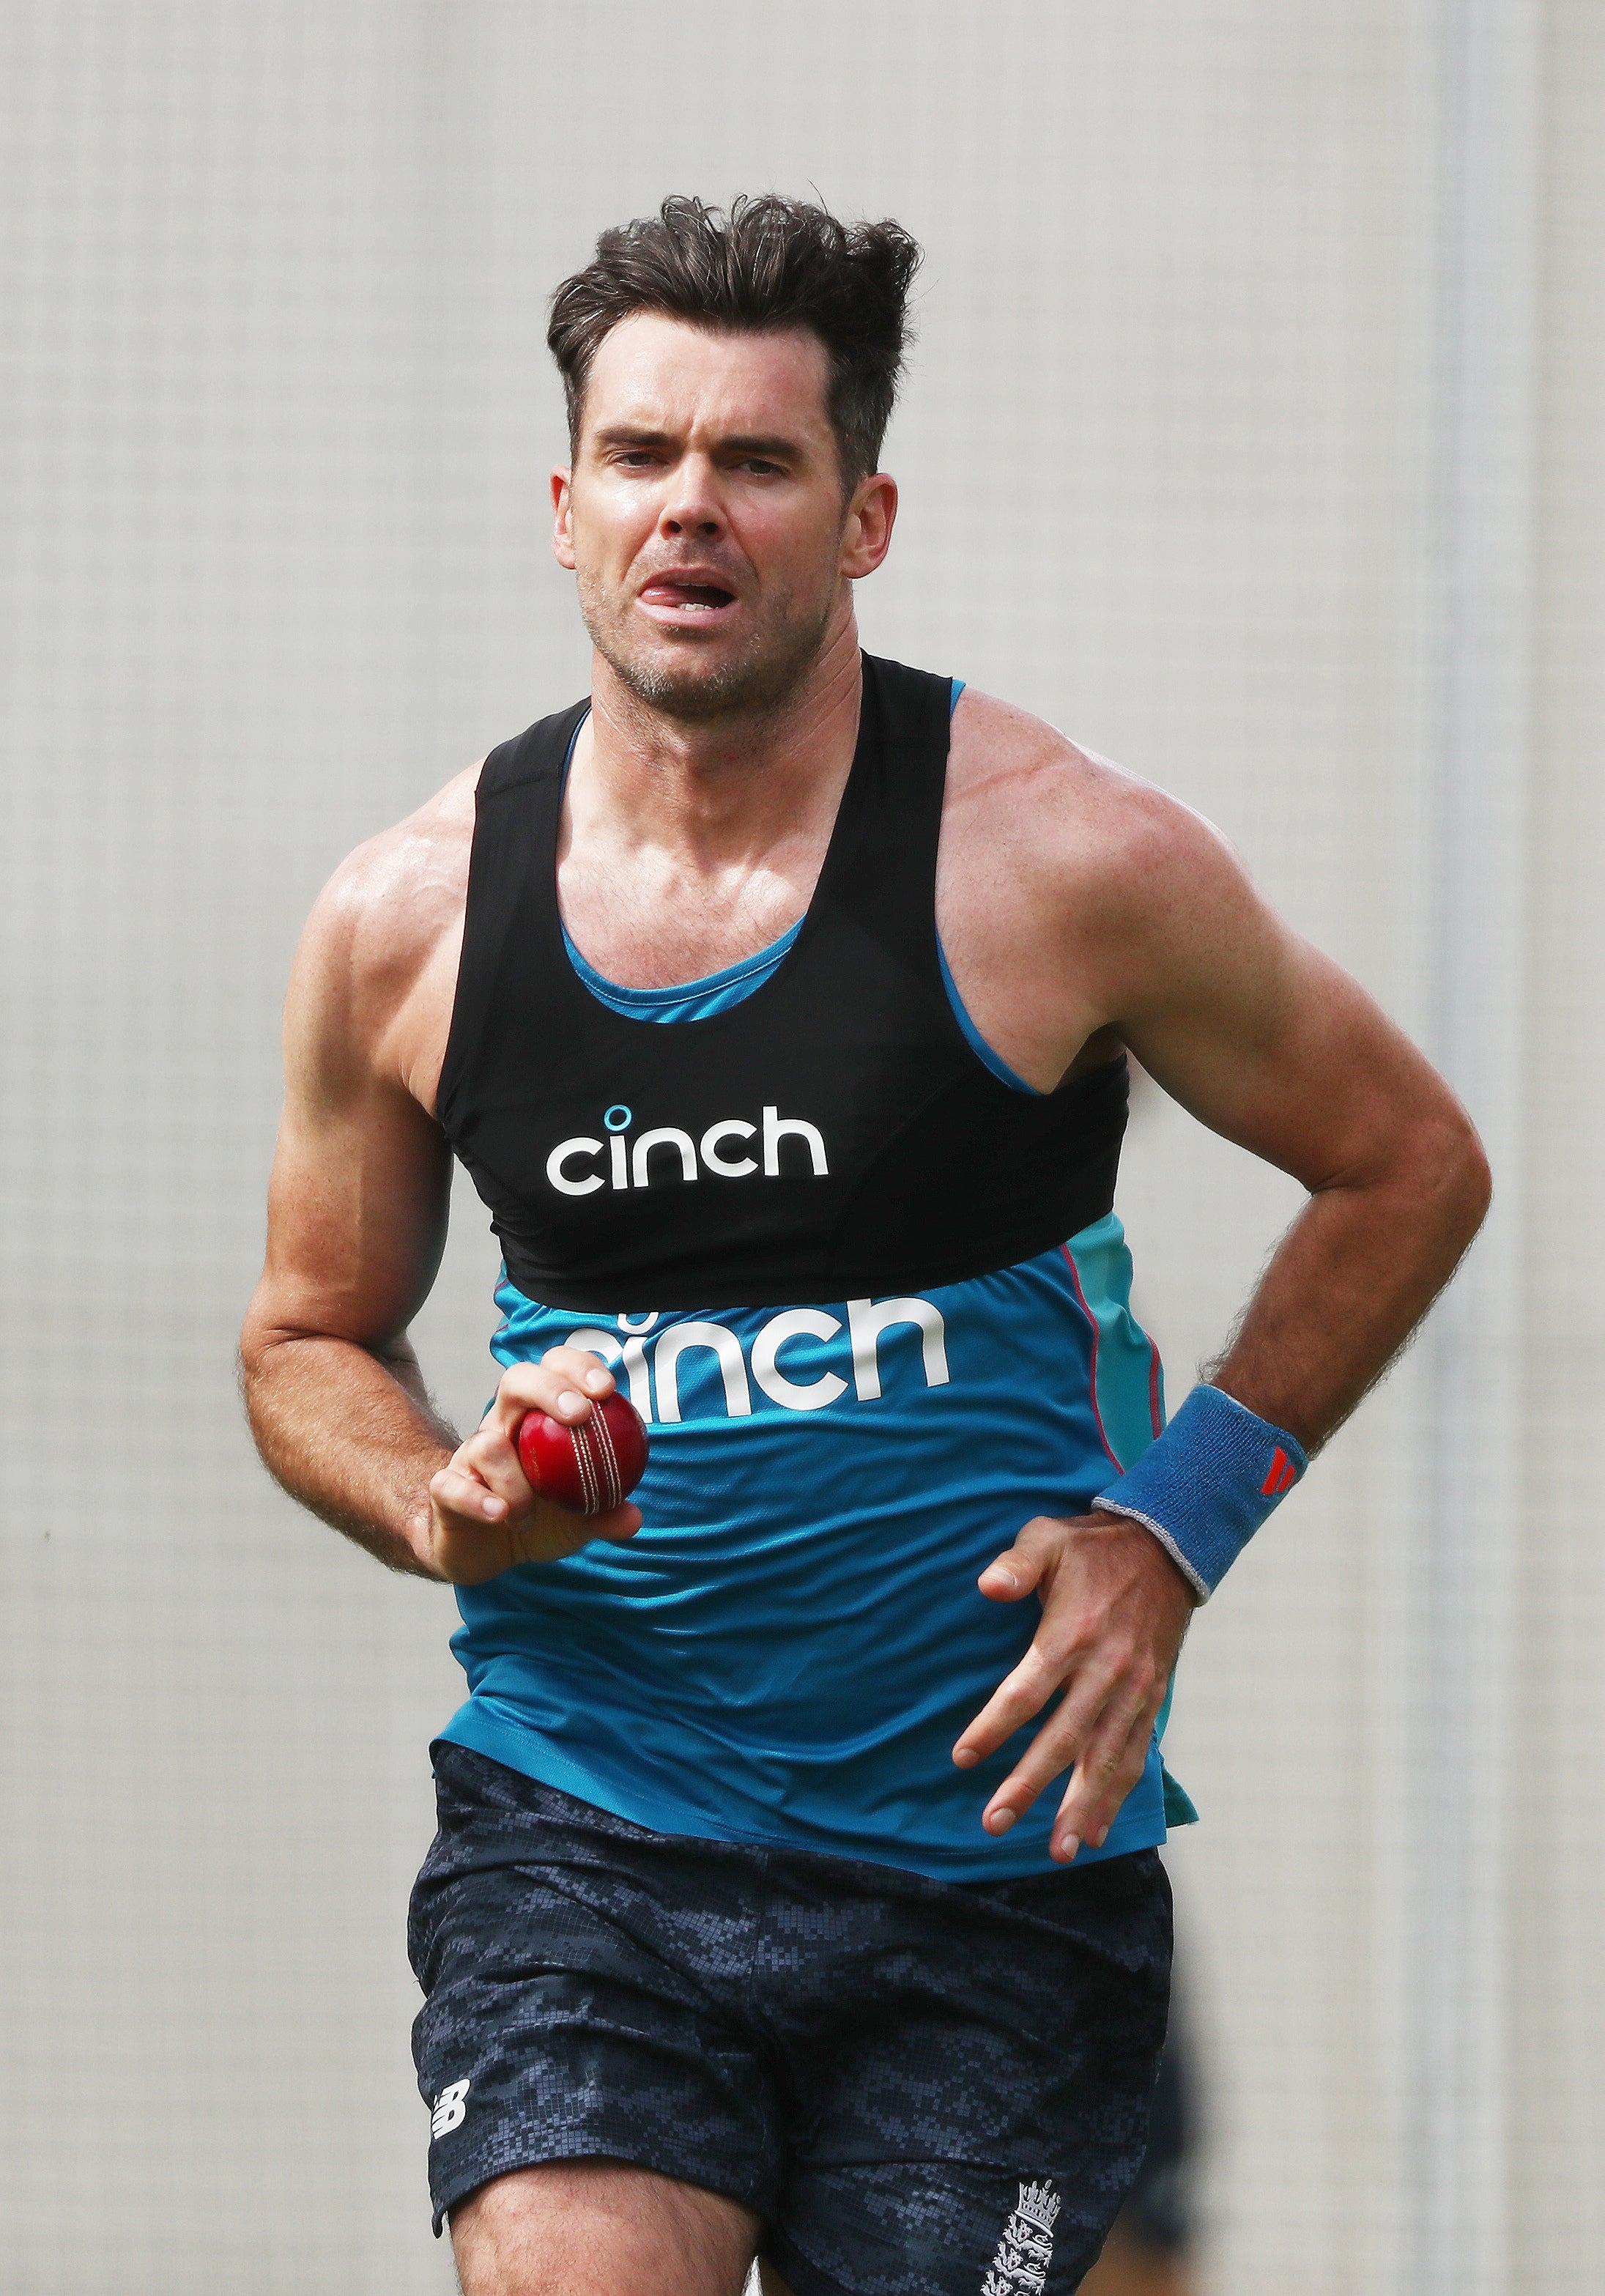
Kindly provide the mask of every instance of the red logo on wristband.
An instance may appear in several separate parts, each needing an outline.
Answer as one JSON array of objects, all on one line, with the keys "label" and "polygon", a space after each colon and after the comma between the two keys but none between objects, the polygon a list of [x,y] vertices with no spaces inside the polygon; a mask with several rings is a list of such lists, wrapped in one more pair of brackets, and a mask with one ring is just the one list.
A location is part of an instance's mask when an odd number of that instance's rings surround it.
[{"label": "red logo on wristband", "polygon": [[1274,1450],[1269,1472],[1261,1488],[1261,1496],[1278,1496],[1292,1487],[1297,1479],[1293,1463],[1283,1448],[1279,1446]]}]

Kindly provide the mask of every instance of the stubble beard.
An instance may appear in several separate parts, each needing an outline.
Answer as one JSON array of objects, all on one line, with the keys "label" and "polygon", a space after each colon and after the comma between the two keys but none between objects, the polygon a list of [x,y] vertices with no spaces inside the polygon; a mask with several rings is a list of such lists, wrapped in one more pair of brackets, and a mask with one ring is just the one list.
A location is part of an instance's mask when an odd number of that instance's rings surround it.
[{"label": "stubble beard", "polygon": [[626,636],[629,607],[618,592],[608,592],[594,578],[581,575],[577,587],[580,611],[594,645],[625,686],[645,708],[686,724],[705,724],[729,718],[762,718],[776,709],[798,685],[823,651],[831,619],[831,600],[807,608],[797,607],[766,627],[756,628],[740,650],[707,660],[694,635],[667,642],[681,648],[678,659],[648,655],[644,646],[633,649]]}]

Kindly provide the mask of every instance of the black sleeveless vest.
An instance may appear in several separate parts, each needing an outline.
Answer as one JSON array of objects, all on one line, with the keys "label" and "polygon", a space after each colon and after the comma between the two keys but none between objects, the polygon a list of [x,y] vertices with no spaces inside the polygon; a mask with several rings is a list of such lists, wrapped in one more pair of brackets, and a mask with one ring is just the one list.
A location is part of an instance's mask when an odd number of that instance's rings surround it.
[{"label": "black sleeveless vest", "polygon": [[744,1001],[708,1019],[667,1025],[618,1016],[588,992],[568,959],[556,897],[556,857],[565,762],[585,703],[544,720],[489,754],[479,777],[459,980],[438,1098],[439,1122],[491,1212],[512,1281],[528,1298],[580,1313],[780,1307],[917,1292],[1008,1267],[1055,1246],[1110,1210],[1128,1089],[1125,1056],[1038,1096],[1010,1088],[980,1062],[956,1021],[941,973],[933,905],[948,742],[950,681],[866,656],[858,745],[817,885],[798,936],[776,972]]}]

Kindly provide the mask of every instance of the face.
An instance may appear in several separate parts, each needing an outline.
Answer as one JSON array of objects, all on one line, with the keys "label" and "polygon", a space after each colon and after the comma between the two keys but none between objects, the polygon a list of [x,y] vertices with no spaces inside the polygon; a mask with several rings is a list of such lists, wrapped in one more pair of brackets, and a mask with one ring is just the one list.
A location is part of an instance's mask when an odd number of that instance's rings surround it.
[{"label": "face", "polygon": [[596,650],[641,700],[670,716],[700,720],[772,707],[804,676],[837,624],[851,616],[849,582],[875,570],[887,551],[896,505],[895,484],[883,475],[864,480],[844,500],[836,439],[827,415],[828,356],[810,330],[717,335],[658,314],[638,314],[613,327],[598,349],[588,380],[574,468],[553,472],[555,555],[577,575],[580,608]]}]

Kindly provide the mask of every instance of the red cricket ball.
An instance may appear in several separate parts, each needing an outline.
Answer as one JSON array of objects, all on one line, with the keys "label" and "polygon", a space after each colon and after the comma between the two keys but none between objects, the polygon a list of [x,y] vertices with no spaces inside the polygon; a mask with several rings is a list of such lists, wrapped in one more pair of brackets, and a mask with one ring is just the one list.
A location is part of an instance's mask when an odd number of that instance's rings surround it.
[{"label": "red cricket ball", "polygon": [[536,1409],[526,1414],[518,1429],[517,1446],[523,1473],[535,1491],[566,1509],[585,1515],[601,1514],[619,1505],[639,1482],[648,1462],[649,1440],[645,1423],[627,1398],[615,1391],[593,1406],[590,1417],[572,1426]]}]

